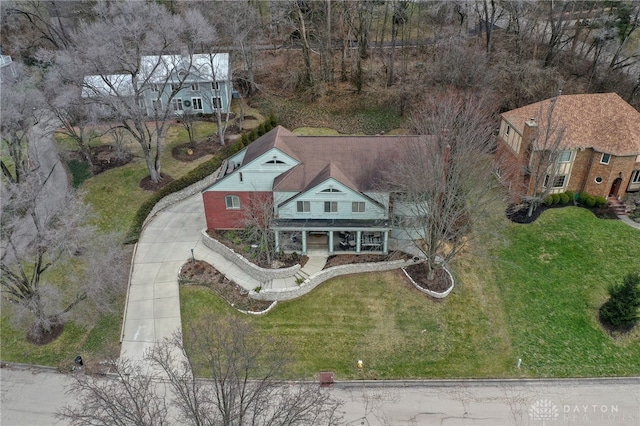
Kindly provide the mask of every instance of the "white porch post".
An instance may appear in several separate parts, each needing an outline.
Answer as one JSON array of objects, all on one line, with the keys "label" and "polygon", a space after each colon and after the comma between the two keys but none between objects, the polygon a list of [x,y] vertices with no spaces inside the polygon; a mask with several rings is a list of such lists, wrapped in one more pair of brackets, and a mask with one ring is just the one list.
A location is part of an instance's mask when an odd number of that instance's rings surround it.
[{"label": "white porch post", "polygon": [[280,251],[279,236],[279,231],[277,230],[275,230],[274,233],[275,251],[278,252]]},{"label": "white porch post", "polygon": [[389,231],[387,230],[385,230],[383,234],[383,253],[386,254],[388,253],[388,237]]},{"label": "white porch post", "polygon": [[357,231],[356,238],[356,253],[360,253],[361,249],[361,235],[362,231]]},{"label": "white porch post", "polygon": [[306,255],[307,251],[307,234],[305,230],[302,230],[301,235],[302,233],[302,254],[305,255]]},{"label": "white porch post", "polygon": [[331,229],[328,233],[328,248],[329,254],[333,254],[334,252],[334,243],[333,245],[334,237],[334,231],[332,230]]}]

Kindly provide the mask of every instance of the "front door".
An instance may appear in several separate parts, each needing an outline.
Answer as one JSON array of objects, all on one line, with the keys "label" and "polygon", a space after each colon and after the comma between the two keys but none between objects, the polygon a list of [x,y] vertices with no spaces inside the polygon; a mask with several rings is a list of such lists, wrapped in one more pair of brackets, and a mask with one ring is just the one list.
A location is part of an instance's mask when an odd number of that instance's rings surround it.
[{"label": "front door", "polygon": [[609,194],[611,196],[617,197],[618,196],[618,192],[620,188],[622,182],[622,178],[619,177],[615,179],[611,187]]}]

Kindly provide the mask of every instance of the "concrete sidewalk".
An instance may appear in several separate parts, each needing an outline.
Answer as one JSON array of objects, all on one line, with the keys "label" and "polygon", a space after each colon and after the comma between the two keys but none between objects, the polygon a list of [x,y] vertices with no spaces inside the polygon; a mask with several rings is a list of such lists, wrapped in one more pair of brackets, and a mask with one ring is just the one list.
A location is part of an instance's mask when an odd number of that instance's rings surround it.
[{"label": "concrete sidewalk", "polygon": [[[178,285],[178,273],[181,266],[191,258],[192,252],[196,259],[208,262],[231,280],[250,291],[263,284],[250,276],[242,269],[206,247],[201,241],[201,231],[206,228],[202,195],[198,193],[159,212],[143,229],[133,257],[131,279],[124,316],[121,355],[132,360],[141,360],[148,349],[165,338],[169,338],[175,332],[181,330],[180,304]],[[309,260],[302,270],[301,276],[309,276],[323,269],[327,259],[327,251],[309,252]],[[284,279],[276,279],[268,285],[277,289],[297,286],[295,277]]]}]

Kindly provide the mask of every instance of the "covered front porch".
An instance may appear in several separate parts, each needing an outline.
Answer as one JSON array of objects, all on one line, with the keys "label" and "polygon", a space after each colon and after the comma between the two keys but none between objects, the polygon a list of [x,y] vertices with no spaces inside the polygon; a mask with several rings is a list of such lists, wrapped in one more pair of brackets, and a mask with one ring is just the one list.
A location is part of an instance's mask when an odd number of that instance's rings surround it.
[{"label": "covered front porch", "polygon": [[288,219],[274,221],[272,228],[274,230],[276,251],[298,251],[305,255],[310,250],[326,250],[330,255],[344,253],[362,253],[360,252],[387,254],[390,228],[387,221],[373,220],[299,220]]}]

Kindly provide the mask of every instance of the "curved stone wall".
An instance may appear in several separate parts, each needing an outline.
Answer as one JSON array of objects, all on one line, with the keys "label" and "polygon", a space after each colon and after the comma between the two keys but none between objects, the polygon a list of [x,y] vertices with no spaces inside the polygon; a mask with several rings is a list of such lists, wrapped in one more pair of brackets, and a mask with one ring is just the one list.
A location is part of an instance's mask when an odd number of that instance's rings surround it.
[{"label": "curved stone wall", "polygon": [[223,244],[212,238],[204,230],[201,231],[203,244],[208,248],[224,257],[227,260],[233,263],[237,266],[241,268],[255,279],[262,283],[266,283],[274,279],[286,278],[293,277],[302,267],[298,264],[288,268],[272,269],[263,268],[259,267]]},{"label": "curved stone wall", "polygon": [[301,285],[284,289],[262,289],[260,292],[250,291],[248,296],[259,300],[276,301],[282,301],[294,299],[308,293],[322,283],[335,277],[343,275],[358,273],[387,271],[404,267],[423,261],[421,259],[417,261],[413,260],[400,260],[385,262],[362,263],[337,266],[325,269],[314,274],[307,278]]}]

